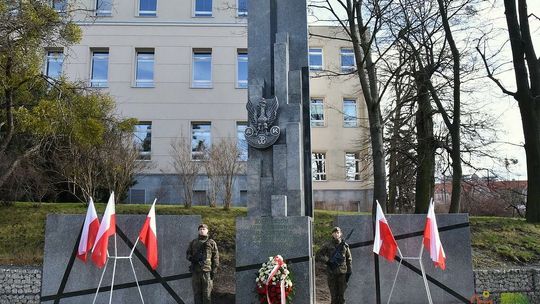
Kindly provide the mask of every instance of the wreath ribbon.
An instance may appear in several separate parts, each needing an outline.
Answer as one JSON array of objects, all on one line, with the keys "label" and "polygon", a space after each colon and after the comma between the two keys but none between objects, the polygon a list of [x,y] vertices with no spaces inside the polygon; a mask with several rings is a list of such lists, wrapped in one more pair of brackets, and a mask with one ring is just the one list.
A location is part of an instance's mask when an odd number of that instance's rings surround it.
[{"label": "wreath ribbon", "polygon": [[[285,264],[281,256],[275,256],[273,260],[277,263],[274,267],[269,275],[268,279],[266,283],[266,292],[268,304],[272,304],[272,303],[269,296],[269,285],[272,281],[272,279],[280,268]],[[281,298],[281,304],[286,304],[286,298],[284,284],[284,280],[281,280],[280,288]]]}]

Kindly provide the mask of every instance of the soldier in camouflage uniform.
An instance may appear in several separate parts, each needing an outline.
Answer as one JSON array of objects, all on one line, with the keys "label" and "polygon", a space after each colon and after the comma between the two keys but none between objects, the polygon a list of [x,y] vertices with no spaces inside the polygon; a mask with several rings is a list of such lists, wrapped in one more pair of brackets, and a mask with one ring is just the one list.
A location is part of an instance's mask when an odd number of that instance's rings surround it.
[{"label": "soldier in camouflage uniform", "polygon": [[194,304],[211,304],[211,294],[213,286],[213,280],[215,277],[219,263],[219,254],[216,242],[208,237],[208,226],[205,224],[200,224],[198,228],[199,235],[197,239],[192,240],[189,245],[186,254],[187,259],[191,262],[190,270],[192,274],[192,285],[194,297]]},{"label": "soldier in camouflage uniform", "polygon": [[332,240],[328,242],[320,249],[319,254],[321,259],[327,266],[326,273],[331,296],[331,304],[344,304],[345,302],[344,294],[347,287],[347,284],[352,273],[351,265],[352,261],[351,253],[348,245],[342,238],[342,233],[340,227],[334,227],[332,231]]}]

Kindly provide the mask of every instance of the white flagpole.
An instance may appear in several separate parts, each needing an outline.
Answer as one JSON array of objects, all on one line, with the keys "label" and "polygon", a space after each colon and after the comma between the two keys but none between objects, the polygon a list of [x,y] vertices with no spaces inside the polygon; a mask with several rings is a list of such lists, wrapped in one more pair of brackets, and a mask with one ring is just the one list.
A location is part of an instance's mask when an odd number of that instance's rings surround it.
[{"label": "white flagpole", "polygon": [[136,241],[133,246],[130,253],[129,258],[131,259],[132,256],[137,245],[140,238],[140,237],[141,236],[137,237]]},{"label": "white flagpole", "polygon": [[387,304],[389,304],[392,296],[393,292],[397,279],[400,269],[403,260],[403,256],[398,246],[398,252],[400,259],[393,283],[388,299]]},{"label": "white flagpole", "polygon": [[423,279],[427,295],[428,301],[431,304],[433,304],[430,292],[429,285],[427,280],[425,270],[422,261],[422,254],[424,249],[424,245],[422,241],[421,249],[419,257],[419,261],[421,269]]},{"label": "white flagpole", "polygon": [[132,258],[130,255],[129,259],[131,266],[135,279],[139,293],[142,303],[144,304],[144,300],[142,294],[136,274],[132,260]]},{"label": "white flagpole", "polygon": [[114,237],[115,253],[114,260],[112,277],[111,286],[110,292],[109,303],[110,304],[112,303],[112,299],[114,283],[116,266],[117,260],[117,237],[115,232]]},{"label": "white flagpole", "polygon": [[99,292],[100,286],[101,286],[104,275],[107,268],[108,263],[109,259],[108,252],[107,253],[107,258],[106,263],[102,272],[102,274],[97,288],[96,291],[92,304],[95,304],[96,299]]}]

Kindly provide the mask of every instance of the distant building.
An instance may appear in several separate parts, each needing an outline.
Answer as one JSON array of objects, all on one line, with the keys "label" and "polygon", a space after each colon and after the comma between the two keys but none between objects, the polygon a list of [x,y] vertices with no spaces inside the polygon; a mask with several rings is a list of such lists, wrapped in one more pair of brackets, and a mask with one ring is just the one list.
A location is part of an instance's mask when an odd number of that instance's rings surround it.
[{"label": "distant building", "polygon": [[[516,180],[509,181],[481,178],[473,176],[462,181],[461,208],[463,212],[468,212],[474,215],[487,215],[516,216],[520,214],[524,215],[527,195],[527,180],[514,181]],[[452,186],[450,178],[444,182],[435,184],[434,195],[434,201],[436,205],[449,206],[451,199]]]}]

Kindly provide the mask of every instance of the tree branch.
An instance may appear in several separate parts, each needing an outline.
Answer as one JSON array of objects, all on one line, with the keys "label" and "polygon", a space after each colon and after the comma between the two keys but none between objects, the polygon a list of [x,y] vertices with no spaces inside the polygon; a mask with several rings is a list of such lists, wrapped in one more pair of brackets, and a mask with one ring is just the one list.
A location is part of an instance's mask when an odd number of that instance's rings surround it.
[{"label": "tree branch", "polygon": [[485,54],[481,52],[480,48],[477,45],[475,48],[480,55],[484,64],[485,67],[488,74],[488,78],[492,80],[502,91],[503,93],[511,96],[515,98],[517,96],[517,92],[512,92],[506,89],[499,79],[495,78],[491,70],[490,71],[489,65],[486,59]]}]

